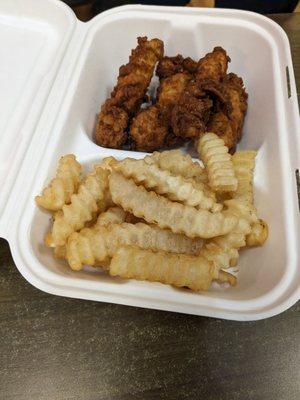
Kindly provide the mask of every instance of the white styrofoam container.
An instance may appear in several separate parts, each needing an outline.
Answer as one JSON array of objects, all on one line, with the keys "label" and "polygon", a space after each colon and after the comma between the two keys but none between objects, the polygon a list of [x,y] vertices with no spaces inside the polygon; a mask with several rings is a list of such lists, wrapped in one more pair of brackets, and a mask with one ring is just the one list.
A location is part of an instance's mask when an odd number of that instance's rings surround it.
[{"label": "white styrofoam container", "polygon": [[[299,241],[300,221],[295,174],[299,165],[299,127],[297,97],[289,44],[286,34],[277,24],[258,14],[233,10],[143,6],[136,5],[117,8],[101,14],[87,23],[79,22],[69,8],[62,3],[54,0],[1,0],[0,5],[0,88],[0,185],[0,236],[8,240],[16,265],[26,279],[41,290],[58,295],[238,320],[253,320],[269,317],[285,310],[299,299],[300,288]],[[143,153],[138,153],[101,148],[93,142],[92,135],[98,111],[114,84],[120,65],[127,62],[129,51],[136,46],[136,37],[144,35],[164,39],[166,55],[182,54],[198,59],[217,45],[224,47],[232,58],[229,69],[242,76],[249,94],[249,107],[240,148],[258,149],[255,183],[255,200],[260,215],[269,222],[270,236],[264,247],[248,249],[241,252],[239,278],[237,287],[227,289],[215,286],[206,293],[198,294],[155,283],[119,280],[89,269],[75,273],[53,258],[50,250],[43,245],[43,237],[49,226],[49,215],[35,206],[34,197],[53,174],[59,156],[68,153],[75,153],[81,163],[89,165],[96,160],[109,155],[119,157],[142,157]],[[288,72],[290,81],[290,92],[287,83]]]}]

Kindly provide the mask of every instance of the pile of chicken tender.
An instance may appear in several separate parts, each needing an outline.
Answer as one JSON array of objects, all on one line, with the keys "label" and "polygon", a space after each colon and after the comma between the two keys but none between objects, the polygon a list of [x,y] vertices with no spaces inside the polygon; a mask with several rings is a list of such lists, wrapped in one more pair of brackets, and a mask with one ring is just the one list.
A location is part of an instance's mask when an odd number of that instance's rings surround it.
[{"label": "pile of chicken tender", "polygon": [[[242,78],[233,73],[228,73],[228,66],[230,58],[222,47],[215,47],[212,51],[197,61],[179,54],[171,57],[164,55],[164,44],[162,40],[155,38],[150,40],[146,37],[137,37],[138,46],[132,51],[127,64],[120,67],[117,82],[109,97],[102,106],[98,118],[95,136],[97,144],[104,147],[120,149],[128,149],[151,152],[155,150],[171,148],[182,145],[186,142],[197,140],[207,131],[213,132],[223,139],[230,152],[234,153],[238,142],[241,138],[244,120],[247,109],[247,95]],[[158,77],[159,83],[155,95],[149,96],[149,89],[154,74]]]}]

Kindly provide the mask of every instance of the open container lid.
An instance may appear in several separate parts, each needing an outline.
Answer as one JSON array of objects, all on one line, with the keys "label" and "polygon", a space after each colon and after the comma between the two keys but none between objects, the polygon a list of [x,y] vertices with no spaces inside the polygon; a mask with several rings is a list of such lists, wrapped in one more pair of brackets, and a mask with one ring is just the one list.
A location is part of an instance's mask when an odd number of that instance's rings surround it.
[{"label": "open container lid", "polygon": [[[273,315],[289,307],[300,297],[299,243],[299,211],[295,204],[295,171],[299,166],[299,131],[297,97],[288,41],[282,29],[275,23],[259,15],[232,10],[211,9],[194,9],[171,7],[128,6],[116,8],[102,14],[85,24],[77,20],[74,14],[64,3],[54,0],[3,0],[0,4],[0,39],[6,45],[1,48],[0,82],[2,89],[0,93],[1,118],[0,125],[0,180],[1,184],[0,203],[0,236],[8,239],[17,266],[28,281],[43,290],[60,295],[104,301],[234,319],[257,319]],[[290,277],[286,274],[280,290],[275,291],[272,307],[262,304],[259,312],[254,299],[247,313],[243,310],[244,304],[232,305],[232,310],[223,310],[218,299],[199,295],[199,310],[191,303],[190,307],[175,301],[172,305],[162,299],[155,301],[140,295],[131,296],[112,294],[104,289],[99,295],[98,288],[106,287],[99,283],[93,290],[80,288],[75,279],[73,288],[66,285],[54,285],[39,278],[33,262],[25,261],[22,252],[26,246],[22,241],[28,233],[27,225],[20,228],[24,202],[33,200],[33,192],[28,196],[38,169],[48,168],[60,128],[65,122],[71,101],[82,77],[80,69],[89,56],[88,49],[99,26],[104,26],[111,21],[122,21],[122,27],[126,26],[126,18],[139,20],[143,16],[158,22],[157,36],[165,19],[173,22],[175,27],[182,26],[182,33],[189,21],[185,18],[207,20],[219,20],[230,29],[231,24],[236,23],[254,28],[259,32],[274,38],[270,46],[276,56],[274,71],[277,80],[273,95],[284,94],[280,100],[275,99],[282,111],[280,115],[283,135],[289,135],[288,141],[280,143],[287,155],[282,164],[287,170],[283,178],[288,178],[285,183],[288,187],[286,199],[292,212],[288,216],[290,223],[285,227],[290,243],[290,258],[298,261],[298,268]],[[93,147],[94,158],[102,151],[102,155],[116,155],[118,151]],[[71,143],[67,151],[74,151],[82,145],[80,141],[76,146]],[[102,63],[107,62],[106,54],[100,53]],[[40,183],[48,174],[48,169],[42,178],[39,173]],[[289,85],[286,84],[286,72],[289,72]],[[123,32],[114,32],[114,40]],[[28,255],[33,250],[27,247]],[[188,37],[183,37],[182,42],[186,41]]]},{"label": "open container lid", "polygon": [[[63,3],[56,1],[46,1],[40,2],[32,0],[2,0],[0,6],[0,36],[2,45],[0,49],[0,85],[1,89],[0,100],[1,117],[0,122],[0,184],[1,188],[0,205],[0,216],[4,215],[17,175],[20,170],[23,159],[41,116],[58,71],[61,66],[62,60],[66,53],[68,46],[78,22],[72,10]],[[2,234],[3,217],[0,221],[0,233]]]}]

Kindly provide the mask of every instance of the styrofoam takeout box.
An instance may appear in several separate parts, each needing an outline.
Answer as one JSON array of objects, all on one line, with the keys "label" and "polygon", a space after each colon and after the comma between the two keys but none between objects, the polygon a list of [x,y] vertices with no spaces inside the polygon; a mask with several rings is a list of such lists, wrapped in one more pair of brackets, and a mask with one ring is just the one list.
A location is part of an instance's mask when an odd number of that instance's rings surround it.
[{"label": "styrofoam takeout box", "polygon": [[[295,174],[299,165],[299,134],[297,96],[288,39],[282,29],[269,19],[253,13],[232,10],[135,6],[120,7],[101,14],[87,23],[79,22],[71,10],[62,3],[52,0],[1,0],[0,5],[0,88],[0,185],[0,236],[8,240],[16,265],[26,279],[41,290],[59,295],[238,320],[251,320],[269,317],[283,311],[299,299],[300,287],[299,238],[300,221]],[[53,174],[59,157],[67,153],[74,153],[86,166],[107,155],[119,157],[143,157],[144,154],[103,148],[96,145],[92,139],[95,121],[100,105],[109,94],[115,82],[119,66],[127,61],[130,50],[136,46],[136,38],[143,35],[164,39],[166,55],[182,54],[198,59],[218,45],[226,49],[232,60],[229,68],[243,77],[249,96],[249,107],[240,148],[258,149],[255,183],[255,199],[259,214],[269,223],[270,235],[264,247],[242,250],[239,265],[240,269],[237,286],[233,288],[214,287],[206,293],[198,294],[159,284],[114,279],[90,269],[75,273],[53,258],[50,250],[43,245],[43,237],[49,226],[49,215],[35,206],[34,198]]]}]

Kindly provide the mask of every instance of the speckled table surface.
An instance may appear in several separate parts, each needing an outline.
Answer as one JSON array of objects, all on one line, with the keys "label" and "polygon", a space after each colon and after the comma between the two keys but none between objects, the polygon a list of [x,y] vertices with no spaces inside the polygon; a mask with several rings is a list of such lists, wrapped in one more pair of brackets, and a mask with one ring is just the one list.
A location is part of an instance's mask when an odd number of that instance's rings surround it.
[{"label": "speckled table surface", "polygon": [[[8,245],[4,240],[0,240],[0,400],[150,400],[154,399],[257,400],[300,400],[300,302],[279,316],[263,321],[241,323],[100,303],[61,298],[46,294],[34,288],[24,280],[14,265]],[[273,16],[283,26],[290,38],[298,87],[300,87],[300,14]]]}]

